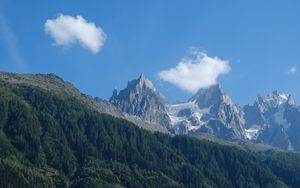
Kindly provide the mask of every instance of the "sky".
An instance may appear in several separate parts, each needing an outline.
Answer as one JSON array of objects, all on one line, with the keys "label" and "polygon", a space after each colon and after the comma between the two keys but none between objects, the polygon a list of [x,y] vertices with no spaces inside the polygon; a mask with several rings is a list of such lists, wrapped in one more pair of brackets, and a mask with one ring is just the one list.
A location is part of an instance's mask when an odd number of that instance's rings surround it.
[{"label": "sky", "polygon": [[257,94],[264,95],[275,90],[283,91],[292,95],[296,100],[300,102],[300,10],[300,1],[294,0],[255,0],[247,1],[235,0],[223,1],[212,0],[208,1],[198,0],[154,0],[150,1],[134,0],[127,1],[121,0],[98,1],[78,0],[29,0],[25,1],[7,0],[0,0],[0,71],[23,73],[54,73],[72,83],[84,93],[105,99],[109,99],[114,88],[119,90],[124,88],[129,80],[135,79],[142,73],[153,82],[154,86],[170,101],[185,101],[199,89],[218,83],[231,97],[236,104],[243,105],[253,103]]}]

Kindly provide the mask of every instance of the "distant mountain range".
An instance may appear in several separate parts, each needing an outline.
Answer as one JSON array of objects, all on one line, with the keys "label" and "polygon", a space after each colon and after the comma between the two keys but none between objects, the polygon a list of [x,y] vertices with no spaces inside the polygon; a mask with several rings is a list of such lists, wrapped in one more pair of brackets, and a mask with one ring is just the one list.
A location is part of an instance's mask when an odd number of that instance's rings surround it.
[{"label": "distant mountain range", "polygon": [[114,90],[112,95],[109,101],[83,94],[70,83],[66,82],[54,74],[39,74],[35,75],[29,74],[0,73],[0,79],[10,83],[24,83],[28,85],[37,86],[47,90],[64,92],[77,98],[84,103],[101,113],[109,114],[115,117],[125,119],[132,122],[138,126],[151,131],[155,131],[172,134],[183,134],[197,136],[205,135],[228,141],[245,141],[260,144],[268,145],[286,150],[300,151],[300,110],[295,101],[290,95],[282,92],[275,91],[263,97],[258,95],[254,103],[241,107],[235,104],[227,94],[222,89],[218,84],[205,89],[201,89],[186,102],[172,104],[166,100],[143,74],[138,78],[128,82],[127,87],[120,91]]},{"label": "distant mountain range", "polygon": [[111,103],[124,114],[140,119],[145,122],[152,124],[159,125],[165,128],[170,132],[174,134],[209,134],[225,140],[249,140],[252,142],[266,144],[286,150],[300,150],[300,110],[295,101],[290,95],[282,92],[275,91],[263,97],[258,95],[253,105],[247,105],[243,107],[237,106],[218,84],[205,89],[201,89],[186,102],[172,104],[166,101],[158,91],[154,87],[150,80],[149,80],[142,75],[137,79],[130,81],[125,89],[121,90],[119,93],[115,90],[109,101]]},{"label": "distant mountain range", "polygon": [[[168,104],[153,86],[151,82],[142,75],[136,80],[129,82],[128,87],[120,92],[114,91],[110,101],[95,98],[81,93],[71,84],[53,74],[26,74],[0,73],[0,188],[93,188],[106,187],[110,188],[123,187],[197,188],[202,187],[208,188],[227,187],[264,187],[281,188],[285,187],[298,188],[300,183],[300,155],[295,152],[287,152],[264,145],[252,143],[244,139],[248,133],[254,138],[259,138],[258,130],[253,136],[248,130],[259,129],[252,124],[245,124],[243,110],[234,104],[221,90],[218,85],[207,90],[201,90],[186,103],[176,104]],[[259,103],[258,107],[248,107],[253,111],[260,110],[264,115],[259,122],[267,122],[260,130],[267,129],[268,123],[272,121],[272,115],[267,116],[269,107],[266,103]],[[293,128],[293,123],[283,125],[284,130]],[[280,116],[275,115],[275,121],[284,122]],[[284,104],[285,98],[282,94],[280,104]],[[144,129],[161,132],[153,133]],[[291,99],[289,105],[294,106]]]},{"label": "distant mountain range", "polygon": [[200,90],[185,103],[172,104],[166,101],[149,80],[142,75],[138,79],[128,82],[128,86],[119,92],[115,90],[109,101],[83,94],[70,83],[53,74],[20,74],[0,72],[0,187],[48,188],[61,187],[77,188],[86,187],[92,188],[105,187],[251,187],[287,187],[298,188],[300,183],[300,155],[296,152],[286,152],[279,148],[300,151],[297,144],[298,134],[299,110],[291,96],[283,93],[275,92],[263,98],[258,96],[254,104],[242,108],[234,104],[228,95],[223,92],[219,85]]}]

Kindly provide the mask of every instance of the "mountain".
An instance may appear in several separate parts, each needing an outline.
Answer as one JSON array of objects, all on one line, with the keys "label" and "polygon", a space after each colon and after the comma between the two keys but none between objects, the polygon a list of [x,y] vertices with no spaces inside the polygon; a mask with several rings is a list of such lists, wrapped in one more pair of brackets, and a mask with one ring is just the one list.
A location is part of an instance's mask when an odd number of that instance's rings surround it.
[{"label": "mountain", "polygon": [[158,91],[154,88],[152,83],[142,75],[137,79],[130,81],[125,89],[121,90],[119,93],[115,90],[109,101],[83,94],[70,83],[53,74],[28,74],[0,73],[0,79],[11,84],[23,84],[34,87],[39,87],[45,90],[59,92],[73,96],[96,111],[107,114],[130,121],[141,128],[155,132],[155,131],[171,134],[183,134],[203,136],[204,135],[211,135],[228,141],[243,140],[248,140],[254,143],[264,144],[287,150],[300,151],[300,110],[295,101],[290,95],[282,92],[275,91],[263,97],[258,95],[253,105],[247,105],[242,108],[235,104],[230,98],[221,88],[218,84],[207,88],[201,89],[186,102],[172,104],[167,102]]},{"label": "mountain", "polygon": [[[235,104],[227,94],[222,89],[219,84],[214,85],[210,87],[201,89],[186,102],[176,103],[172,104],[166,101],[158,91],[153,86],[150,80],[146,79],[143,74],[139,78],[128,82],[127,87],[119,92],[114,91],[109,101],[112,104],[120,111],[123,112],[123,116],[128,120],[140,125],[144,128],[150,130],[169,132],[176,134],[202,135],[206,134],[230,141],[241,140],[249,140],[254,143],[265,144],[287,150],[300,150],[300,115],[300,111],[292,97],[285,93],[276,91],[263,97],[258,95],[253,105],[247,105],[242,108]],[[143,122],[148,125],[143,125]]]},{"label": "mountain", "polygon": [[193,96],[189,99],[187,103],[181,103],[170,105],[167,108],[171,118],[174,127],[177,132],[184,133],[194,132],[211,134],[216,136],[220,138],[232,140],[237,139],[243,139],[245,136],[244,126],[245,122],[243,117],[243,113],[242,109],[233,103],[229,96],[224,92],[218,84],[212,86],[208,88],[201,89]]},{"label": "mountain", "polygon": [[145,78],[142,73],[139,78],[128,82],[127,87],[118,93],[115,89],[109,101],[117,107],[121,111],[127,114],[132,115],[138,117],[144,121],[152,123],[158,124],[165,127],[170,128],[170,119],[166,110],[165,105],[165,101],[162,96],[154,87],[151,81]]},{"label": "mountain", "polygon": [[82,93],[70,83],[65,81],[61,78],[54,74],[18,74],[14,73],[0,72],[0,79],[6,82],[14,84],[24,84],[29,86],[38,87],[49,91],[53,91],[62,92],[66,94],[71,95],[82,101],[99,112],[109,114],[118,117],[123,117],[123,114],[113,105],[106,101],[99,98],[98,97],[94,98],[88,95]]},{"label": "mountain", "polygon": [[253,105],[248,105],[244,107],[246,123],[247,132],[252,132],[252,136],[247,137],[256,142],[263,143],[278,147],[283,149],[292,150],[299,150],[300,137],[300,133],[298,132],[300,125],[299,117],[300,113],[295,101],[290,95],[282,92],[275,91],[263,97],[258,96],[255,101]]},{"label": "mountain", "polygon": [[98,111],[72,92],[66,92],[69,88],[56,89],[56,83],[52,85],[36,84],[50,75],[30,75],[30,81],[12,81],[14,76],[23,77],[28,77],[23,75],[14,75],[0,79],[0,187],[28,187],[32,188],[39,187],[69,187],[73,188],[86,187],[206,187],[296,187],[300,184],[300,154],[273,151],[259,152],[255,153],[243,151],[234,147],[221,145],[204,140],[200,141],[194,138],[186,136],[171,136],[167,134],[153,133],[140,129],[131,122]]},{"label": "mountain", "polygon": [[36,87],[40,87],[43,89],[50,91],[62,92],[66,94],[71,95],[75,97],[92,108],[101,113],[107,114],[130,121],[142,128],[153,131],[157,131],[165,133],[170,133],[166,128],[159,125],[147,123],[135,117],[129,115],[122,112],[114,105],[108,101],[101,99],[98,97],[93,97],[82,93],[70,83],[65,81],[61,78],[54,74],[20,74],[4,72],[0,72],[0,79],[13,84],[23,84]]}]

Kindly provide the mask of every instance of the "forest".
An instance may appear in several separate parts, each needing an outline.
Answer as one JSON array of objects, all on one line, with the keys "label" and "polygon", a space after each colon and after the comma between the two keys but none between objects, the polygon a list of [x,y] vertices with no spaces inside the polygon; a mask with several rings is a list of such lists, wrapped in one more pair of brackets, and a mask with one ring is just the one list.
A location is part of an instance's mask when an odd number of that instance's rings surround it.
[{"label": "forest", "polygon": [[0,187],[6,188],[25,187],[68,187],[72,188],[117,187],[193,187],[197,188],[204,187],[262,187],[266,188],[281,187],[300,187],[300,155],[296,153],[283,152],[270,150],[257,152],[245,151],[232,146],[227,146],[186,136],[173,136],[160,133],[152,133],[139,128],[132,123],[109,115],[101,114],[86,105],[76,97],[62,92],[47,90],[37,87],[0,81]]}]

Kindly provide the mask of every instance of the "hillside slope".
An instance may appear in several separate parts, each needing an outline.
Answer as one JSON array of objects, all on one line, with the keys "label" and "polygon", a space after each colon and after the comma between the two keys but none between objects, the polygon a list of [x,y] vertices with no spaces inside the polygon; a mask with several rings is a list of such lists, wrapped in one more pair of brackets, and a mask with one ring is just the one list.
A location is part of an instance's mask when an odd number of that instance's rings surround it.
[{"label": "hillside slope", "polygon": [[48,91],[54,91],[63,93],[74,97],[81,101],[95,110],[101,113],[108,114],[120,118],[125,119],[144,129],[152,131],[157,131],[165,133],[169,133],[169,131],[164,127],[160,125],[153,123],[146,122],[138,117],[136,116],[132,116],[128,114],[124,114],[111,103],[109,101],[101,99],[97,97],[93,98],[93,97],[82,93],[72,84],[63,80],[63,79],[58,76],[54,74],[20,74],[5,72],[0,72],[0,80],[10,83],[15,84],[24,84],[29,86],[38,87]]},{"label": "hillside slope", "polygon": [[[288,187],[297,187],[300,183],[300,155],[293,154],[272,152],[254,153],[246,152],[232,147],[219,145],[205,140],[201,141],[185,136],[178,136],[172,137],[168,135],[157,133],[152,133],[140,129],[128,121],[100,113],[74,96],[59,90],[48,89],[30,84],[8,82],[0,80],[0,187],[151,187]],[[286,176],[292,172],[293,176]]]}]

